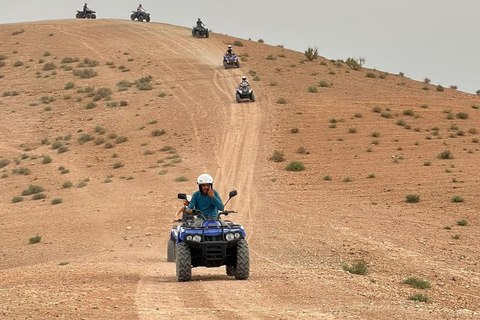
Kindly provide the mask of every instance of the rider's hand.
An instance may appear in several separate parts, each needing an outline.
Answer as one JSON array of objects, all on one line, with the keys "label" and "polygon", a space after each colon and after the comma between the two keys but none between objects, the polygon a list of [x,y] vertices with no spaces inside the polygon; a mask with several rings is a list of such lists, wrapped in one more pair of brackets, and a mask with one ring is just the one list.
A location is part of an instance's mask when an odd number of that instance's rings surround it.
[{"label": "rider's hand", "polygon": [[192,214],[193,210],[192,212],[192,209],[188,209],[186,210],[187,214]]},{"label": "rider's hand", "polygon": [[213,189],[209,189],[207,193],[208,196],[213,199],[215,195]]}]

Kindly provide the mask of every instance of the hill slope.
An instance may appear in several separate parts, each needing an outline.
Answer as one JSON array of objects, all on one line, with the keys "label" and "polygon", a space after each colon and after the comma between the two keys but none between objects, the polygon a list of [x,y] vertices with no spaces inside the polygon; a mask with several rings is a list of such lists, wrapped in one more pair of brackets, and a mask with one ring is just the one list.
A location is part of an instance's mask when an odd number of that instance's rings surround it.
[{"label": "hill slope", "polygon": [[[193,39],[188,29],[162,24],[112,20],[82,21],[72,20],[5,25],[0,34],[2,62],[0,73],[2,121],[0,147],[0,210],[2,237],[0,247],[1,311],[9,320],[28,315],[40,319],[52,317],[136,319],[187,318],[193,313],[199,318],[269,319],[288,318],[385,318],[385,313],[400,318],[470,318],[478,316],[480,301],[479,254],[478,149],[479,97],[451,90],[437,91],[435,87],[390,74],[373,79],[364,76],[373,70],[354,71],[341,62],[322,59],[305,62],[303,54],[246,40],[234,49],[242,55],[241,69],[222,70],[221,58],[227,44],[238,40],[214,33],[210,39]],[[211,173],[223,198],[233,188],[240,192],[230,205],[240,213],[233,218],[247,228],[252,263],[250,280],[237,282],[224,275],[224,269],[194,269],[194,282],[177,284],[174,265],[165,261],[167,236],[178,204],[177,192],[194,192],[196,176],[204,172]],[[252,82],[258,102],[235,104],[234,89],[242,74],[259,77]],[[367,262],[367,276],[352,275],[341,268],[358,260]],[[401,282],[410,276],[429,280],[432,288],[419,291]],[[32,194],[12,204],[31,185],[42,186],[45,199],[32,200]],[[307,169],[298,173],[284,170],[287,162],[302,161]],[[416,291],[428,296],[432,303],[424,304],[408,300]],[[275,149],[283,152],[287,161],[275,163],[269,160]],[[406,194],[420,195],[420,203],[405,203]],[[28,244],[28,239],[38,234],[43,237],[39,244]],[[448,149],[454,158],[442,159],[437,156]],[[464,202],[452,202],[452,196],[462,197]],[[467,227],[455,224],[459,220],[467,220]],[[52,205],[52,199],[63,199],[61,204]]]}]

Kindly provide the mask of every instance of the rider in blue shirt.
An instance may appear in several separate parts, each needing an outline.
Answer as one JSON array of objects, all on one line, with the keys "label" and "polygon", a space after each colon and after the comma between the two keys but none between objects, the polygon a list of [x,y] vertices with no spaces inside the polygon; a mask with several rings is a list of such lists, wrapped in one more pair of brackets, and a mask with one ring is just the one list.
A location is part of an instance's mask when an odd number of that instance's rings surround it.
[{"label": "rider in blue shirt", "polygon": [[[201,174],[197,179],[197,183],[200,190],[193,193],[191,200],[187,208],[187,213],[191,214],[194,208],[201,211],[206,219],[213,218],[218,218],[218,210],[223,210],[223,204],[218,192],[213,189],[213,179],[210,175],[206,174]],[[194,226],[197,227],[201,226],[204,220],[201,216],[198,216]]]}]

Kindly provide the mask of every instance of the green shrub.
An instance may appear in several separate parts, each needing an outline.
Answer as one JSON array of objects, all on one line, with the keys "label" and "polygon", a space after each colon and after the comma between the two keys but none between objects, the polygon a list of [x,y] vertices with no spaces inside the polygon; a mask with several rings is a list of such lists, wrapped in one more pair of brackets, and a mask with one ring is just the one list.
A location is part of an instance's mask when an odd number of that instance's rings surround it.
[{"label": "green shrub", "polygon": [[381,107],[377,106],[376,106],[371,110],[376,113],[381,113],[382,109]]},{"label": "green shrub", "polygon": [[327,88],[331,86],[330,85],[327,81],[323,80],[322,79],[319,83],[319,87]]},{"label": "green shrub", "polygon": [[151,85],[152,78],[153,80],[152,76],[145,76],[147,77],[143,77],[135,81],[135,83],[136,87],[140,90],[152,90],[153,88],[152,83]]},{"label": "green shrub", "polygon": [[276,60],[277,58],[277,57],[271,54],[270,54],[265,58],[268,60]]},{"label": "green shrub", "polygon": [[305,52],[304,54],[308,61],[313,61],[313,60],[318,58],[318,50],[317,48],[313,49],[314,48],[309,47]]},{"label": "green shrub", "polygon": [[15,196],[17,197],[13,197],[11,201],[13,203],[17,203],[23,201],[24,199],[23,197]]},{"label": "green shrub", "polygon": [[173,181],[177,182],[181,182],[188,181],[188,179],[186,177],[182,176],[175,178],[175,180]]},{"label": "green shrub", "polygon": [[127,106],[128,104],[128,102],[124,100],[123,100],[121,101],[120,102],[120,106]]},{"label": "green shrub", "polygon": [[299,129],[295,127],[293,128],[292,129],[291,127],[290,132],[294,134],[299,132]]},{"label": "green shrub", "polygon": [[124,166],[124,164],[120,162],[117,162],[113,164],[113,169],[115,169],[120,168]]},{"label": "green shrub", "polygon": [[291,171],[297,172],[302,171],[306,168],[305,167],[303,163],[298,161],[292,161],[286,166],[286,170]]},{"label": "green shrub", "polygon": [[18,67],[23,66],[23,62],[20,61],[16,61],[13,65],[13,67]]},{"label": "green shrub", "polygon": [[79,69],[73,70],[73,75],[79,77],[83,79],[87,79],[92,78],[97,76],[98,74],[97,72],[90,68],[86,68],[88,69],[77,70]]},{"label": "green shrub", "polygon": [[284,153],[282,151],[274,150],[274,151],[271,157],[270,158],[271,161],[278,162],[283,162],[285,160]]},{"label": "green shrub", "polygon": [[59,204],[63,202],[62,198],[56,198],[52,200],[51,203],[53,205]]},{"label": "green shrub", "polygon": [[57,68],[55,64],[53,62],[49,62],[49,63],[44,64],[42,70],[44,71],[48,71],[53,70]]},{"label": "green shrub", "polygon": [[243,45],[243,43],[241,41],[237,40],[235,41],[234,41],[233,45],[240,47],[244,46]]},{"label": "green shrub", "polygon": [[350,133],[357,133],[357,132],[356,128],[352,128],[354,127],[348,129],[349,134]]},{"label": "green shrub", "polygon": [[327,175],[323,177],[323,180],[329,181],[332,180],[331,176]]},{"label": "green shrub", "polygon": [[152,136],[161,136],[165,134],[167,132],[163,129],[161,130],[155,130],[151,132]]},{"label": "green shrub", "polygon": [[365,62],[365,58],[361,58],[357,59],[353,58],[347,58],[347,60],[345,62],[348,66],[354,70],[360,70]]},{"label": "green shrub", "polygon": [[103,127],[99,125],[97,125],[94,130],[97,133],[101,135],[105,133],[106,133],[106,129]]},{"label": "green shrub", "polygon": [[57,149],[57,153],[60,154],[66,152],[70,150],[69,148],[63,145],[61,146]]},{"label": "green shrub", "polygon": [[280,98],[275,102],[278,104],[286,104],[287,102],[285,98],[282,97]]},{"label": "green shrub", "polygon": [[406,284],[410,285],[415,288],[421,289],[425,289],[430,288],[430,284],[428,281],[412,277],[410,277],[403,281],[404,284]]},{"label": "green shrub", "polygon": [[77,58],[66,57],[62,59],[61,62],[62,64],[66,64],[76,62],[77,62],[80,60]]},{"label": "green shrub", "polygon": [[443,92],[444,91],[444,87],[442,85],[438,85],[437,84],[436,89],[438,92]]},{"label": "green shrub", "polygon": [[65,85],[64,89],[66,90],[74,88],[74,82],[70,81]]},{"label": "green shrub", "polygon": [[457,195],[455,197],[454,195],[451,199],[452,202],[456,203],[463,202],[464,200],[463,198]]},{"label": "green shrub", "polygon": [[258,75],[256,75],[251,79],[254,81],[260,81],[260,79]]},{"label": "green shrub", "polygon": [[46,197],[46,195],[42,193],[36,193],[38,194],[34,194],[32,197],[32,200],[38,200],[45,199]]},{"label": "green shrub", "polygon": [[402,114],[405,115],[412,116],[414,115],[414,111],[411,109],[407,109],[403,111]]},{"label": "green shrub", "polygon": [[352,274],[363,275],[365,275],[367,272],[367,266],[365,262],[366,261],[360,260],[358,261],[356,261],[350,265],[345,264],[342,266],[343,270],[344,270]]},{"label": "green shrub", "polygon": [[318,93],[318,91],[316,87],[309,87],[308,90],[308,92],[313,93]]},{"label": "green shrub", "polygon": [[438,158],[443,159],[453,159],[453,155],[450,150],[446,150],[442,152],[438,155]]},{"label": "green shrub", "polygon": [[456,114],[456,118],[459,119],[466,119],[468,118],[468,114],[464,112],[460,112]]},{"label": "green shrub", "polygon": [[428,302],[428,297],[425,295],[417,293],[418,294],[415,294],[409,297],[409,300],[417,301],[422,302]]},{"label": "green shrub", "polygon": [[70,181],[66,181],[62,184],[62,188],[69,188],[73,186],[73,183]]},{"label": "green shrub", "polygon": [[52,158],[50,156],[46,155],[42,155],[42,164],[47,164],[52,162]]},{"label": "green shrub", "polygon": [[455,223],[460,226],[467,226],[468,224],[468,222],[464,219],[460,220]]},{"label": "green shrub", "polygon": [[118,138],[117,136],[116,143],[118,144],[123,143],[128,141],[128,138],[124,136],[119,136]]},{"label": "green shrub", "polygon": [[88,58],[84,58],[83,61],[78,64],[77,67],[81,68],[85,67],[89,67],[91,68],[95,67],[99,65],[99,62],[96,60],[95,60]]},{"label": "green shrub", "polygon": [[406,200],[406,202],[411,203],[418,203],[420,200],[420,196],[419,196],[415,194],[407,194],[405,198]]},{"label": "green shrub", "polygon": [[94,137],[89,134],[82,134],[77,140],[77,142],[81,145],[89,141],[95,140],[94,139]]},{"label": "green shrub", "polygon": [[298,148],[296,152],[300,154],[310,154],[310,152],[304,147],[302,146]]},{"label": "green shrub", "polygon": [[41,236],[37,235],[34,237],[29,238],[29,243],[31,244],[35,244],[40,242],[42,238]]},{"label": "green shrub", "polygon": [[377,78],[377,75],[373,72],[367,72],[365,75],[365,77],[369,78],[373,78],[373,79]]}]

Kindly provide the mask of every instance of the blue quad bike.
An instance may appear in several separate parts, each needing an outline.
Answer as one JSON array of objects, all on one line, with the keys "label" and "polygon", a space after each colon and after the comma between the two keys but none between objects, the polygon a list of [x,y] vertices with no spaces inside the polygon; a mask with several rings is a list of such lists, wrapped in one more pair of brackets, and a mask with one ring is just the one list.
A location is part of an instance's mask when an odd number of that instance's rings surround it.
[{"label": "blue quad bike", "polygon": [[236,102],[239,103],[246,99],[250,100],[251,102],[255,102],[255,96],[253,90],[250,86],[246,85],[242,85],[236,89]]},{"label": "blue quad bike", "polygon": [[223,64],[223,65],[225,69],[232,68],[239,68],[240,66],[240,64],[238,60],[238,56],[235,54],[231,54],[233,55],[224,55]]},{"label": "blue quad bike", "polygon": [[192,36],[195,37],[204,37],[209,38],[209,32],[208,28],[206,28],[202,26],[203,27],[193,27],[192,30]]},{"label": "blue quad bike", "polygon": [[[184,213],[182,224],[171,230],[170,237],[167,249],[167,262],[176,262],[176,274],[178,282],[183,282],[190,281],[192,276],[192,268],[201,266],[209,268],[225,266],[227,276],[233,276],[238,280],[246,280],[249,276],[249,250],[247,242],[245,238],[246,234],[243,226],[228,220],[219,221],[222,214],[226,216],[236,211],[225,211],[219,212],[218,218],[210,219],[205,219],[201,211],[193,209],[193,214],[188,215]],[[205,220],[200,227],[194,227],[193,215],[201,216]],[[229,193],[229,198],[223,207],[227,204],[230,199],[237,195],[237,191],[234,190]],[[185,200],[187,194],[180,193],[177,198]]]}]

